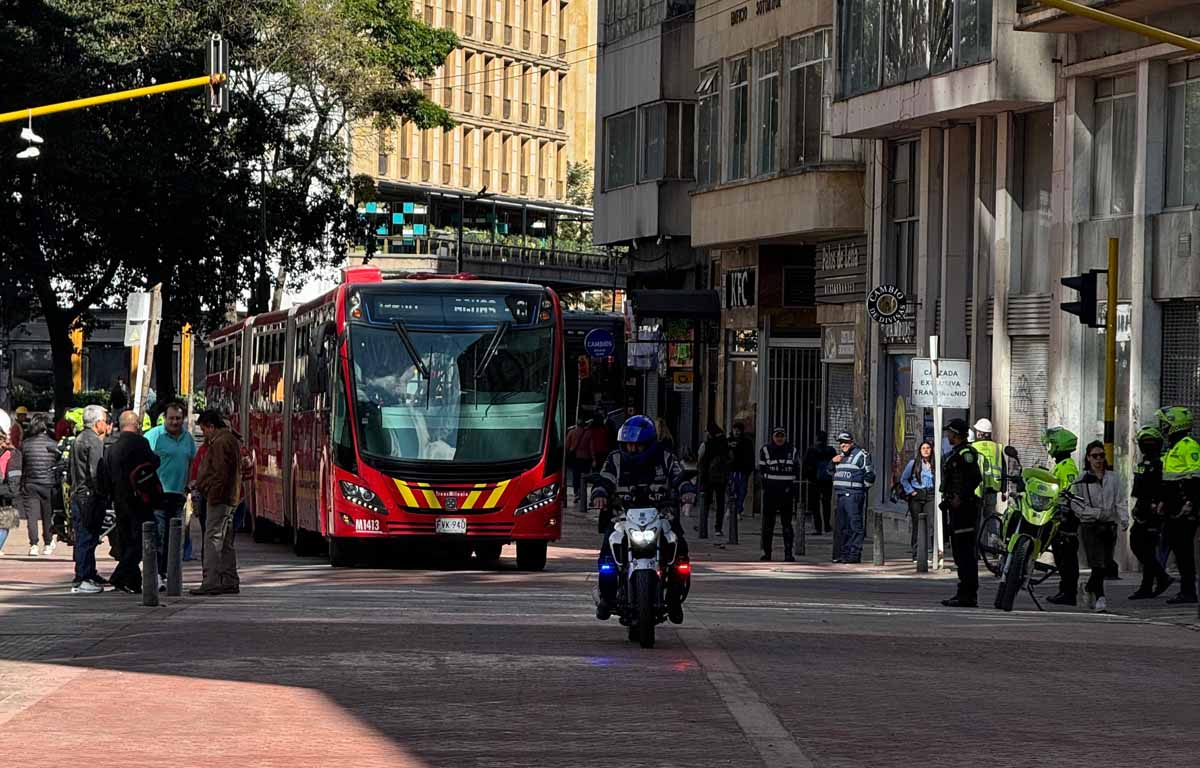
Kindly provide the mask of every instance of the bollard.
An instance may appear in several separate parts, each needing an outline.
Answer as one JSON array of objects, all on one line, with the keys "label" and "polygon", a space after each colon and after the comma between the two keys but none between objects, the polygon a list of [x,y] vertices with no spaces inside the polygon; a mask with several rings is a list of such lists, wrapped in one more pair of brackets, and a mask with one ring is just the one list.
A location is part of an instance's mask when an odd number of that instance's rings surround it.
[{"label": "bollard", "polygon": [[927,573],[929,556],[928,523],[926,505],[922,503],[917,514],[917,531],[918,541],[916,569],[918,573]]},{"label": "bollard", "polygon": [[873,516],[873,565],[879,566],[885,564],[883,515],[876,509]]},{"label": "bollard", "polygon": [[181,595],[182,589],[182,558],[183,536],[183,522],[182,518],[177,517],[170,520],[168,543],[167,592],[167,597],[177,597]]},{"label": "bollard", "polygon": [[155,521],[145,521],[142,526],[142,601],[144,606],[159,606],[159,599],[157,584],[158,573],[157,556],[157,527]]},{"label": "bollard", "polygon": [[729,510],[728,518],[726,522],[727,532],[727,544],[735,545],[739,543],[738,535],[739,519],[739,515],[735,507]]}]

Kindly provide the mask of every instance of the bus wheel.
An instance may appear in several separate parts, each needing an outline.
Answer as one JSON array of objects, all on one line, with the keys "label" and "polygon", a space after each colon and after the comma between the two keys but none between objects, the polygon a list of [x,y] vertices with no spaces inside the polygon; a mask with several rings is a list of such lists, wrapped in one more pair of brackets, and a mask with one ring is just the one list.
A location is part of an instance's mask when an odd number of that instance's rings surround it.
[{"label": "bus wheel", "polygon": [[330,565],[335,568],[341,568],[354,567],[357,563],[355,541],[337,537],[331,537],[328,541],[328,548]]},{"label": "bus wheel", "polygon": [[519,569],[523,571],[542,571],[545,567],[547,559],[547,541],[518,541],[516,545],[517,553],[517,564]]},{"label": "bus wheel", "polygon": [[503,544],[499,542],[488,542],[486,543],[478,544],[474,546],[475,554],[480,566],[486,568],[494,568],[498,567],[502,552]]}]

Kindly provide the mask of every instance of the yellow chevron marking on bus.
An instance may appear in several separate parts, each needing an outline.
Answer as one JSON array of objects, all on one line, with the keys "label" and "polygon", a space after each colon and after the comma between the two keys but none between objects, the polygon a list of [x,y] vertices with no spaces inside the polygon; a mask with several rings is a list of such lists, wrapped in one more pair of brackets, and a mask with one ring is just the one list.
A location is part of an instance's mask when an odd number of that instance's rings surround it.
[{"label": "yellow chevron marking on bus", "polygon": [[498,484],[487,500],[484,505],[485,508],[494,508],[499,502],[510,481],[506,480]]},{"label": "yellow chevron marking on bus", "polygon": [[406,505],[410,507],[418,507],[419,505],[411,490],[406,483],[396,478],[395,482]]},{"label": "yellow chevron marking on bus", "polygon": [[473,509],[476,503],[481,495],[480,491],[476,490],[471,492],[470,493],[464,503],[462,508],[465,510]]},{"label": "yellow chevron marking on bus", "polygon": [[424,497],[428,504],[428,508],[433,509],[441,509],[441,504],[432,490],[422,490]]}]

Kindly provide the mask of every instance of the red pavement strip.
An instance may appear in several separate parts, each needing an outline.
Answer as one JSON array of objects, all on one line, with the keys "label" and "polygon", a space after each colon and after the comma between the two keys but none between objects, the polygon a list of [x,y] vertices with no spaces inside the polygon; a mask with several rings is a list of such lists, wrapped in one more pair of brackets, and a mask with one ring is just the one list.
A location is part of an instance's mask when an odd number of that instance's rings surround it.
[{"label": "red pavement strip", "polygon": [[[365,725],[323,694],[302,688],[190,678],[186,682],[187,696],[180,696],[182,680],[169,676],[86,669],[5,722],[0,708],[0,729],[9,734],[34,733],[52,736],[38,739],[35,747],[8,750],[2,765],[18,768],[59,768],[77,763],[80,755],[91,755],[99,764],[151,768],[231,767],[296,768],[342,765],[350,755],[356,768],[424,768],[428,764],[399,748],[394,741]],[[296,727],[319,728],[320,738],[296,738]],[[0,679],[9,675],[6,667],[33,666],[50,675],[45,665],[0,663]],[[107,709],[107,703],[121,702],[119,716]]]}]

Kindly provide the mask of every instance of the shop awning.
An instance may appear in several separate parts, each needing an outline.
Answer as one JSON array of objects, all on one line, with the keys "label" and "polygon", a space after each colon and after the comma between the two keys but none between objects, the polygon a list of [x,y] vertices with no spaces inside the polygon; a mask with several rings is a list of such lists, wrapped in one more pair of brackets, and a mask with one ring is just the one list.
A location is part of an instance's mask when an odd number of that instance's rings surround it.
[{"label": "shop awning", "polygon": [[715,290],[692,290],[644,289],[630,291],[629,296],[635,317],[673,319],[679,318],[718,319],[721,314],[720,298]]}]

